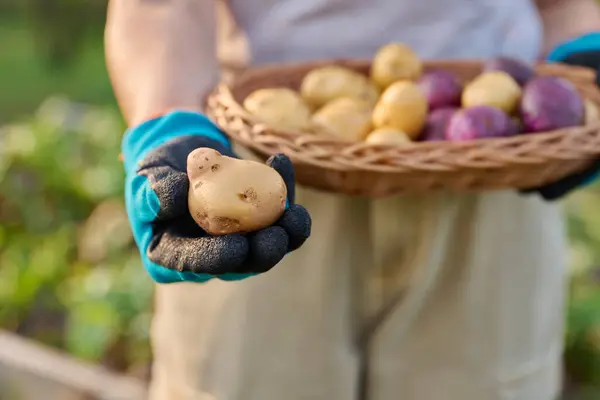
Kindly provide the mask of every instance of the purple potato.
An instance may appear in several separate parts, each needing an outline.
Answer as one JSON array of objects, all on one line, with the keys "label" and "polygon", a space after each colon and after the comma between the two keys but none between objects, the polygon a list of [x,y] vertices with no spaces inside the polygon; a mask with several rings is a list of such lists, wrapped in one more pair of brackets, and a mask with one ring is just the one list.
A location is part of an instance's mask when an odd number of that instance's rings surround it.
[{"label": "purple potato", "polygon": [[487,106],[474,106],[457,112],[451,117],[446,130],[446,139],[452,141],[466,141],[476,139],[490,138],[509,137],[518,134],[518,125],[508,115],[498,108]]},{"label": "purple potato", "polygon": [[433,110],[444,107],[452,107],[459,106],[461,101],[462,85],[454,74],[445,70],[440,69],[427,72],[421,77],[418,83],[421,91],[425,94],[430,110]]},{"label": "purple potato", "polygon": [[484,72],[495,71],[501,71],[506,73],[512,77],[518,84],[522,86],[526,84],[529,80],[533,78],[535,73],[534,68],[525,62],[518,59],[505,56],[501,56],[488,60],[484,65],[483,70]]},{"label": "purple potato", "polygon": [[533,79],[525,86],[520,106],[520,110],[524,125],[524,132],[544,132],[583,124],[585,111],[584,101],[572,83],[565,79],[557,77],[544,76],[546,77],[537,77]]},{"label": "purple potato", "polygon": [[423,133],[420,140],[427,141],[439,141],[446,140],[446,128],[451,117],[460,109],[455,107],[447,107],[435,110],[428,115]]}]

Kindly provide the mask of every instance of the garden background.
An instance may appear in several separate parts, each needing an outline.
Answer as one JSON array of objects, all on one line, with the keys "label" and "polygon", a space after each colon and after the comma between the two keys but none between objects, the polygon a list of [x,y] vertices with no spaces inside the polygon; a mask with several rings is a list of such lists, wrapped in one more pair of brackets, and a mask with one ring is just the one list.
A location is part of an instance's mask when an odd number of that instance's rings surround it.
[{"label": "garden background", "polygon": [[[0,328],[26,337],[121,373],[148,379],[150,356],[148,341],[152,288],[150,280],[144,273],[131,237],[123,205],[123,170],[118,159],[120,140],[124,125],[117,111],[104,64],[102,39],[106,2],[77,0],[0,0]],[[571,197],[566,203],[571,243],[571,290],[567,320],[565,364],[570,382],[578,388],[581,398],[600,398],[600,358],[600,185],[596,185]]]}]

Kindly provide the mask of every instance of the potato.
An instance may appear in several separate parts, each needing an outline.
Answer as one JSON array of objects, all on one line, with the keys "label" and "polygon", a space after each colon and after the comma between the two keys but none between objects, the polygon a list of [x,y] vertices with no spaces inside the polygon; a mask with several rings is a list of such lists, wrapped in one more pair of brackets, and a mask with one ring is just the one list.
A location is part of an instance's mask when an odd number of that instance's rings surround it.
[{"label": "potato", "polygon": [[287,193],[285,184],[278,172],[265,164],[227,157],[210,148],[198,148],[190,153],[187,159],[187,172],[190,183],[188,198],[189,211],[195,222],[210,235],[221,235],[256,231],[271,225],[279,219],[285,210]]},{"label": "potato", "polygon": [[308,106],[297,92],[287,88],[266,88],[256,90],[246,97],[243,103],[244,108],[255,117],[274,128],[285,130],[302,131],[308,128],[310,124],[310,118],[311,112]]},{"label": "potato", "polygon": [[512,77],[520,86],[524,86],[528,81],[534,77],[535,71],[531,65],[520,59],[506,56],[499,56],[486,61],[483,67],[483,72],[498,71],[503,71]]},{"label": "potato", "polygon": [[314,126],[341,138],[354,141],[359,141],[364,139],[371,129],[371,107],[365,102],[351,98],[338,98],[326,104],[313,115],[312,120]]},{"label": "potato", "polygon": [[496,107],[486,106],[474,106],[474,107],[463,109],[454,113],[448,122],[446,133],[446,138],[451,141],[465,141],[477,139],[509,137],[518,134],[519,130],[516,122],[505,113]]},{"label": "potato", "polygon": [[423,69],[423,65],[420,59],[414,51],[408,46],[401,43],[391,43],[380,48],[375,55],[372,62],[371,71],[371,78],[381,89],[386,88],[398,80],[416,80],[421,76]]},{"label": "potato", "polygon": [[597,121],[600,120],[600,113],[596,104],[588,99],[584,99],[585,119],[585,124],[589,124]]},{"label": "potato", "polygon": [[550,131],[580,125],[584,123],[585,111],[583,99],[573,84],[564,78],[549,76],[541,76],[532,79],[526,84],[521,101],[520,109],[524,124],[525,131],[530,133]]},{"label": "potato", "polygon": [[370,144],[393,145],[404,145],[408,144],[412,142],[406,133],[392,128],[379,128],[369,133],[365,141],[365,142]]},{"label": "potato", "polygon": [[459,108],[451,107],[439,108],[430,113],[427,117],[424,129],[420,139],[423,141],[441,141],[446,140],[446,132],[448,124],[452,116],[460,110]]},{"label": "potato", "polygon": [[440,69],[427,72],[419,79],[418,84],[427,99],[429,105],[429,109],[432,110],[448,107],[457,107],[461,105],[462,85],[456,76],[452,72]]},{"label": "potato", "polygon": [[347,97],[362,100],[374,106],[379,95],[379,90],[367,77],[351,69],[339,66],[327,66],[312,70],[302,80],[300,91],[301,95],[308,104],[315,109],[319,108],[329,102],[338,98]]},{"label": "potato", "polygon": [[463,107],[468,107],[484,105],[498,108],[508,114],[513,114],[517,109],[522,92],[521,88],[517,82],[509,75],[505,72],[501,71],[485,72],[478,76],[465,87],[462,94],[462,103]]},{"label": "potato", "polygon": [[372,118],[373,124],[376,128],[390,127],[405,132],[412,140],[420,135],[426,120],[428,109],[427,99],[416,83],[408,81],[400,81],[393,84],[386,89],[380,98],[373,112]]}]

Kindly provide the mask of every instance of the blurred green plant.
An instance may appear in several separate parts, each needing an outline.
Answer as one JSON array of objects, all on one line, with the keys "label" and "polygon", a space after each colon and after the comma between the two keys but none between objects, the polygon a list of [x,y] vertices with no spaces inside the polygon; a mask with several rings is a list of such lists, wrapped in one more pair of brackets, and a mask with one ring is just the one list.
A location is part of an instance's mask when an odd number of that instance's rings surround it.
[{"label": "blurred green plant", "polygon": [[[47,7],[55,7],[56,0],[12,0],[7,2],[0,1],[0,74],[0,87],[2,91],[0,98],[0,125],[34,113],[43,99],[56,93],[64,94],[71,99],[93,104],[114,104],[114,98],[105,65],[103,43],[103,29],[106,0],[75,0],[76,2],[90,6],[89,10],[78,14],[66,7],[45,14],[30,4],[35,1]],[[81,26],[85,20],[85,32],[80,34],[77,27],[72,28],[71,25]],[[54,14],[60,14],[56,19]]]},{"label": "blurred green plant", "polygon": [[600,197],[600,185],[597,184],[574,195],[567,203],[567,212],[569,224],[569,235],[571,242],[571,266],[570,295],[568,308],[565,350],[565,362],[570,379],[578,383],[600,387],[600,211],[598,204]]},{"label": "blurred green plant", "polygon": [[36,39],[38,49],[50,68],[63,68],[73,63],[77,55],[81,50],[89,36],[101,37],[104,27],[108,1],[102,0],[25,0],[21,2],[21,6],[30,23],[31,30]]},{"label": "blurred green plant", "polygon": [[144,272],[133,242],[122,200],[124,181],[122,166],[118,159],[123,125],[114,109],[93,108],[72,103],[60,98],[52,98],[43,103],[35,115],[24,122],[0,128],[0,326],[62,348],[79,357],[100,362],[120,370],[146,364],[150,360],[147,339],[150,315],[151,281]]}]

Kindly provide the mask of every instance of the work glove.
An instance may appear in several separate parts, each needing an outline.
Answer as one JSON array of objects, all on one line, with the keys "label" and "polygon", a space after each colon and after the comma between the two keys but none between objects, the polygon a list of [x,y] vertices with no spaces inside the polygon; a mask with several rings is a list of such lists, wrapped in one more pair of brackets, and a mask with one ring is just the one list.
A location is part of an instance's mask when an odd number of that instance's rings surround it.
[{"label": "work glove", "polygon": [[225,280],[239,280],[267,271],[277,264],[287,253],[300,247],[310,235],[311,219],[306,209],[294,203],[295,188],[293,164],[285,155],[277,154],[266,162],[281,175],[286,185],[288,196],[286,210],[283,215],[274,225],[253,233],[210,236],[194,222],[188,210],[188,194],[189,182],[186,169],[188,154],[199,147],[211,148],[226,156],[238,158],[233,152],[226,136],[208,119],[198,112],[176,111],[151,120],[129,130],[123,139],[122,152],[126,175],[125,199],[127,212],[135,241],[140,251],[144,266],[152,278],[159,283],[169,283],[185,281],[205,282],[213,278]]},{"label": "work glove", "polygon": [[[547,60],[551,62],[561,62],[567,64],[588,67],[600,72],[600,32],[598,33],[592,33],[581,36],[558,46],[548,54]],[[524,191],[525,193],[535,192],[539,193],[543,198],[550,201],[560,199],[574,190],[587,185],[595,181],[600,172],[600,159],[591,164],[587,169],[561,179],[555,182],[542,187]],[[600,80],[597,75],[596,83],[600,86]]]}]

